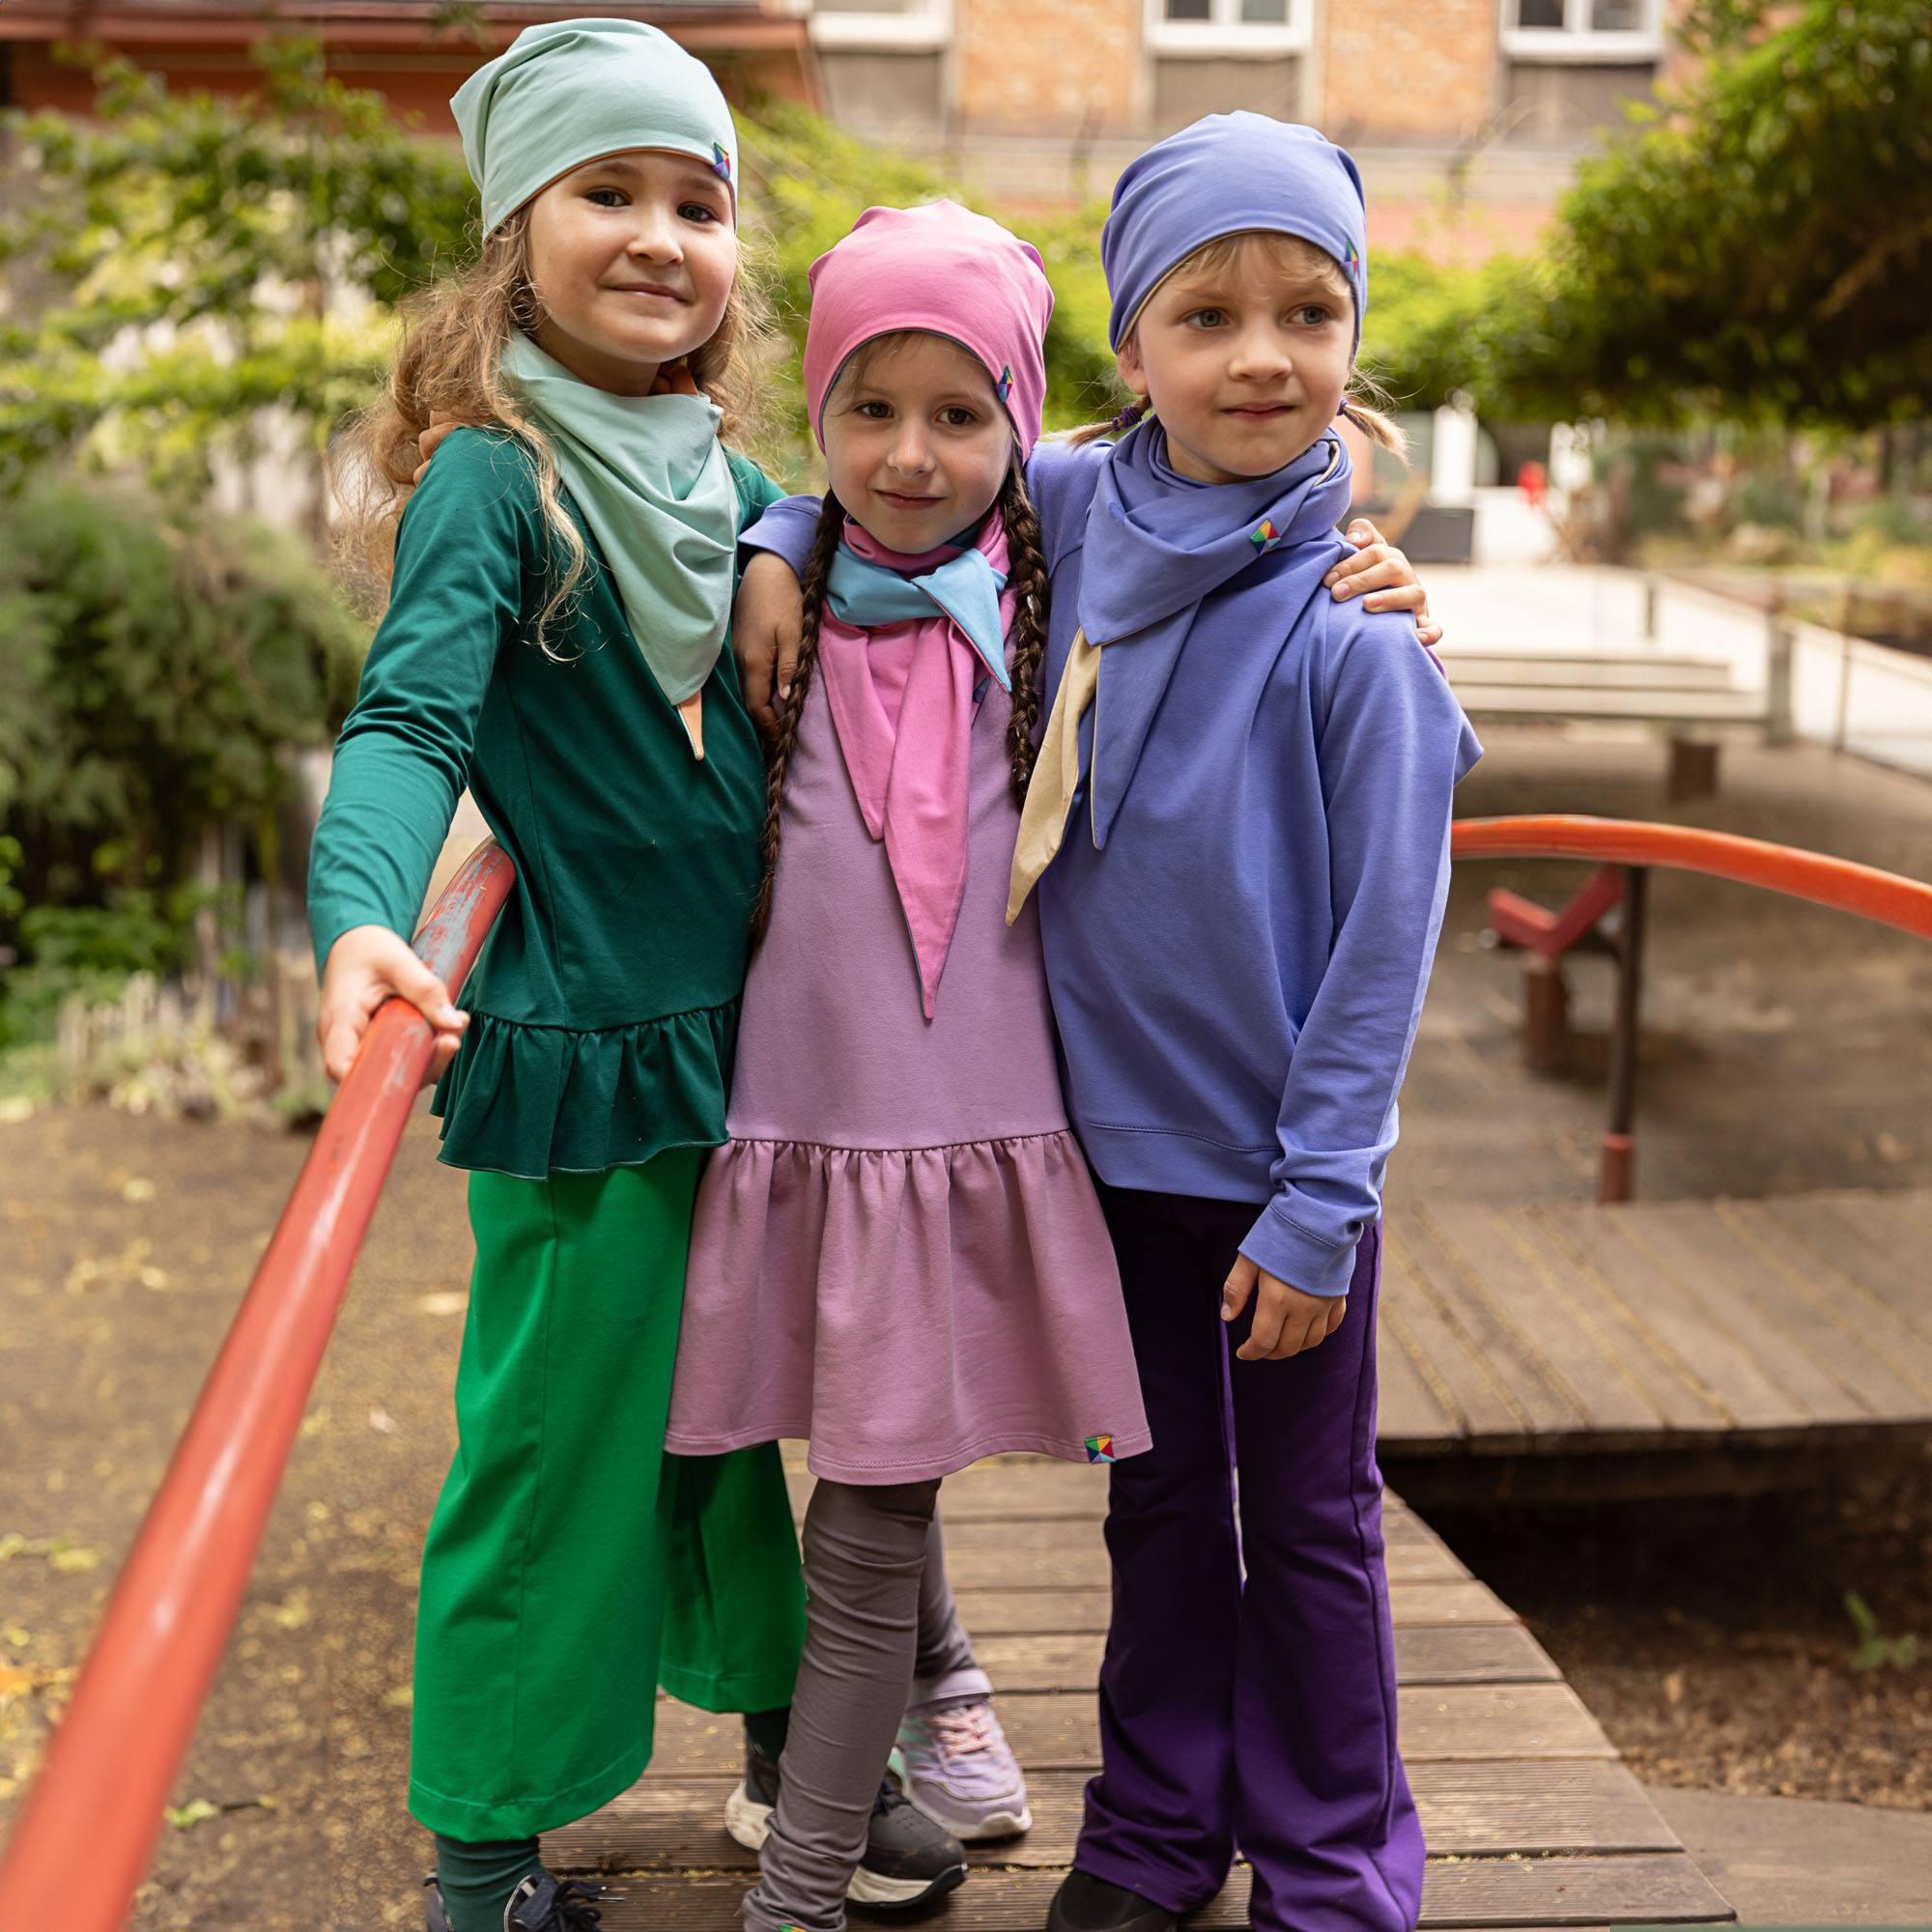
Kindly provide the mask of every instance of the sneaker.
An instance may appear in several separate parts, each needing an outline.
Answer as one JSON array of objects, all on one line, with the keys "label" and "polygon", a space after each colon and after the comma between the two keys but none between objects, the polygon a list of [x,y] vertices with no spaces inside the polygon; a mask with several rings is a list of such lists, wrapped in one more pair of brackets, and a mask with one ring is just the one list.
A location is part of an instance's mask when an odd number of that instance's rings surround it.
[{"label": "sneaker", "polygon": [[[598,1885],[584,1885],[573,1880],[556,1881],[548,1871],[538,1870],[521,1881],[506,1903],[503,1920],[504,1932],[593,1932],[603,1920],[597,1902],[619,1895]],[[445,1906],[434,1874],[423,1882],[429,1893],[426,1911],[426,1932],[450,1932]]]},{"label": "sneaker", "polygon": [[975,1695],[913,1707],[906,1714],[889,1765],[916,1808],[967,1844],[1012,1838],[1030,1830],[1032,1823],[1024,1776],[988,1697]]},{"label": "sneaker", "polygon": [[[867,1848],[845,1890],[848,1901],[879,1911],[907,1911],[933,1900],[963,1883],[967,1873],[964,1849],[952,1835],[915,1808],[890,1782],[882,1782],[868,1824]],[[736,1842],[755,1852],[763,1848],[780,1793],[780,1767],[747,1739],[746,1776],[726,1802],[725,1830]]]},{"label": "sneaker", "polygon": [[1046,1932],[1177,1932],[1179,1918],[1163,1907],[1128,1889],[1075,1868],[1069,1871],[1057,1889],[1049,1909]]}]

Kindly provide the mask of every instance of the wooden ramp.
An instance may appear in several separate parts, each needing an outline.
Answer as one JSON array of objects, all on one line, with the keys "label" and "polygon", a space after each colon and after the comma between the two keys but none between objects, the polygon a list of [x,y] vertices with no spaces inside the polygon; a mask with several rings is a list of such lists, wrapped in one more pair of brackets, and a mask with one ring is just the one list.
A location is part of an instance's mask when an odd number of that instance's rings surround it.
[{"label": "wooden ramp", "polygon": [[[1557,1927],[1729,1923],[1734,1915],[1691,1861],[1553,1663],[1509,1609],[1413,1514],[1392,1499],[1387,1521],[1403,1747],[1431,1850],[1424,1927]],[[979,1465],[945,1486],[949,1568],[980,1658],[999,1688],[1003,1722],[1029,1774],[1036,1826],[1023,1840],[976,1850],[971,1881],[922,1922],[960,1932],[1037,1932],[1074,1846],[1084,1781],[1098,1765],[1094,1688],[1108,1610],[1107,1563],[1098,1529],[1105,1490],[1099,1471],[1015,1457]],[[603,1812],[544,1840],[552,1868],[604,1877],[626,1894],[605,1910],[604,1932],[734,1932],[753,1861],[725,1836],[721,1819],[742,1754],[738,1723],[665,1702],[652,1773]],[[1245,1928],[1246,1873],[1238,1871],[1223,1895],[1189,1922],[1207,1932]]]},{"label": "wooden ramp", "polygon": [[1701,1455],[1932,1436],[1932,1191],[1835,1192],[1759,1201],[1634,1203],[1611,1208],[1416,1201],[1392,1207],[1386,1231],[1380,1357],[1380,1449],[1403,1465],[1410,1493],[1435,1494],[1413,1474],[1430,1458],[1623,1458],[1650,1471]]}]

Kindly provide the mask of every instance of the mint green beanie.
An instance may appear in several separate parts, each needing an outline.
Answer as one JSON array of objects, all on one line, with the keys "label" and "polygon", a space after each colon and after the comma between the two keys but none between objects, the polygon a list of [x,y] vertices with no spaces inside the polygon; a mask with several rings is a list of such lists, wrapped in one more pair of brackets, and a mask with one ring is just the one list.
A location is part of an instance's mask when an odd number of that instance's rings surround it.
[{"label": "mint green beanie", "polygon": [[469,170],[481,192],[485,237],[544,187],[588,160],[625,150],[647,149],[689,155],[712,168],[735,193],[738,154],[731,113],[710,69],[660,30],[636,19],[571,18],[531,26],[466,81],[451,100]]}]

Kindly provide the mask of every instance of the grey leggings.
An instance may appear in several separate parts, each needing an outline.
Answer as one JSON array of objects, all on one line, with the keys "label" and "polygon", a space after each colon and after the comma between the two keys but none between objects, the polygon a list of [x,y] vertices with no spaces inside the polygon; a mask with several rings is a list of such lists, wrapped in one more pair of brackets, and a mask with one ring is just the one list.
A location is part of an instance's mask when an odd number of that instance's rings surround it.
[{"label": "grey leggings", "polygon": [[935,1510],[928,1534],[918,1605],[918,1639],[910,1702],[915,1706],[940,1698],[991,1694],[991,1679],[977,1664],[969,1636],[960,1622],[946,1569],[941,1520]]},{"label": "grey leggings", "polygon": [[802,1541],[808,1595],[808,1633],[792,1704],[780,1798],[760,1861],[760,1879],[742,1906],[745,1932],[840,1932],[847,1881],[862,1857],[874,1798],[916,1678],[925,1695],[957,1695],[985,1687],[954,1611],[940,1554],[936,1508],[938,1480],[882,1487],[819,1481],[806,1514]]}]

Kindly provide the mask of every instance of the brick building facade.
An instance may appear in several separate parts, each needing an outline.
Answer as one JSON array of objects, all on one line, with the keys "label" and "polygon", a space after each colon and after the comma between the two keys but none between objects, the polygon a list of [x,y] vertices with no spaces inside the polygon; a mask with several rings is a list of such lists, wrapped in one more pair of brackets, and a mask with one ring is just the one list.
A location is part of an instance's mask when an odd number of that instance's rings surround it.
[{"label": "brick building facade", "polygon": [[[1463,260],[1531,242],[1571,176],[1577,154],[1619,117],[1622,99],[1649,98],[1671,61],[1668,21],[1686,0],[480,0],[469,17],[497,46],[531,20],[588,11],[650,18],[713,65],[736,100],[771,94],[821,106],[842,126],[931,158],[1009,205],[1053,205],[1107,192],[1118,170],[1149,140],[1206,113],[1238,106],[1319,125],[1356,153],[1370,184],[1372,247],[1404,246]],[[161,70],[175,85],[227,89],[250,84],[249,45],[267,29],[315,34],[339,77],[384,93],[402,115],[434,131],[451,131],[446,98],[488,50],[436,0],[6,0],[0,7],[0,104],[83,108],[91,96],[85,73],[56,57],[58,43],[87,41]]]},{"label": "brick building facade", "polygon": [[1146,141],[1208,112],[1240,106],[1316,124],[1357,153],[1371,183],[1372,240],[1466,256],[1526,242],[1544,220],[1583,149],[1620,118],[1623,99],[1650,98],[1669,60],[1668,21],[1683,0],[798,0],[807,6],[829,109],[841,124],[917,152],[937,154],[991,193],[1045,203],[1106,190],[1119,167]]}]

